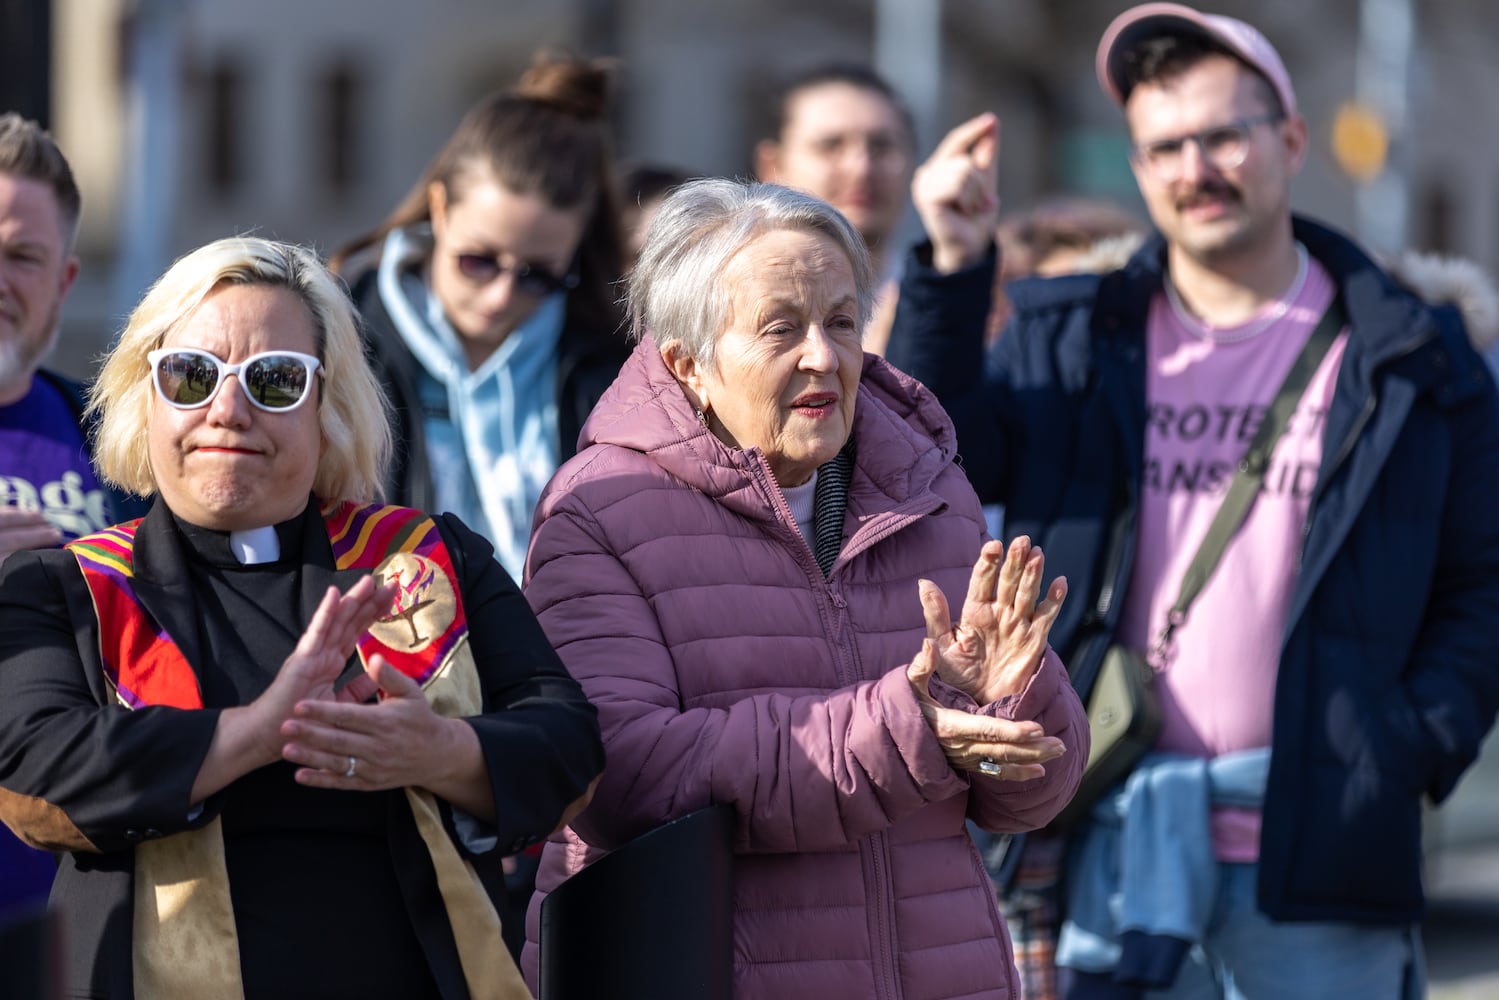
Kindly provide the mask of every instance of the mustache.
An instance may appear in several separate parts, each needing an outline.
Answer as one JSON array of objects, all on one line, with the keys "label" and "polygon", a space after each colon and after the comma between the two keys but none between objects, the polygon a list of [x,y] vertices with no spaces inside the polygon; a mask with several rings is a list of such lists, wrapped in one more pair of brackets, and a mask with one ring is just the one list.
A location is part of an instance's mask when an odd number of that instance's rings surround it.
[{"label": "mustache", "polygon": [[1185,208],[1200,200],[1211,199],[1220,199],[1238,203],[1242,202],[1242,194],[1236,187],[1220,179],[1207,179],[1177,196],[1176,205],[1178,209]]}]

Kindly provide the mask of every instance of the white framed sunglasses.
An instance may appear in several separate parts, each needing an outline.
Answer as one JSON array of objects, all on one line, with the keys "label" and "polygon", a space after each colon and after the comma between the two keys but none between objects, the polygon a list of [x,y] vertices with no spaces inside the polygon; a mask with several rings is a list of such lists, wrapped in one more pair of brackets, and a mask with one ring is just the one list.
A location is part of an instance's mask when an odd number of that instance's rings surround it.
[{"label": "white framed sunglasses", "polygon": [[234,375],[246,397],[257,408],[270,412],[286,412],[296,409],[306,401],[315,374],[319,373],[323,363],[317,357],[295,351],[272,351],[255,354],[236,364],[227,363],[208,351],[192,348],[163,348],[148,353],[153,383],[160,400],[175,408],[187,410],[209,405],[229,375]]}]

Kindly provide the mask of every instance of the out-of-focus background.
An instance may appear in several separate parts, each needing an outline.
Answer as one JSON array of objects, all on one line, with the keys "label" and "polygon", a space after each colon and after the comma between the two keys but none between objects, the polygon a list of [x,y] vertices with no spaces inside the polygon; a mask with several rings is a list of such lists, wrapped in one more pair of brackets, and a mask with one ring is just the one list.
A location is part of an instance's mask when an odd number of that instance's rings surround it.
[{"label": "out-of-focus background", "polygon": [[[769,125],[768,97],[780,77],[831,59],[870,62],[903,92],[917,123],[918,154],[923,157],[948,127],[982,110],[997,110],[1003,121],[1001,188],[1006,209],[1059,193],[1106,196],[1144,214],[1126,162],[1127,138],[1119,113],[1097,88],[1092,65],[1097,40],[1123,0],[242,0],[0,0],[0,105],[36,118],[52,129],[74,166],[84,197],[81,277],[67,303],[55,367],[84,376],[150,281],[179,253],[225,234],[249,231],[330,249],[378,222],[410,186],[469,105],[487,90],[512,83],[538,47],[552,44],[619,59],[618,147],[622,156],[681,166],[700,174],[749,175],[753,143]],[[1499,269],[1499,21],[1491,0],[1220,0],[1205,9],[1251,20],[1275,42],[1291,72],[1313,140],[1309,162],[1295,189],[1295,206],[1351,231],[1377,252],[1421,249],[1471,258],[1492,273]],[[1430,828],[1433,913],[1427,928],[1435,999],[1499,997],[1499,740]]]},{"label": "out-of-focus background", "polygon": [[[1003,116],[1002,194],[1007,208],[1058,192],[1106,195],[1140,206],[1127,166],[1122,118],[1095,85],[1092,60],[1097,40],[1122,0],[441,0],[0,0],[0,97],[51,127],[75,167],[85,200],[80,247],[85,267],[66,311],[61,367],[78,372],[150,281],[177,253],[228,233],[252,231],[330,248],[383,218],[477,96],[514,80],[538,45],[620,57],[619,151],[626,156],[674,163],[705,174],[748,174],[752,143],[768,120],[767,96],[780,76],[831,58],[870,61],[897,85],[914,111],[923,156],[947,127],[983,109]],[[1499,21],[1489,0],[1223,0],[1207,9],[1251,19],[1277,44],[1292,73],[1314,140],[1296,202],[1382,249],[1409,247],[1461,254],[1499,269],[1499,60]]]}]

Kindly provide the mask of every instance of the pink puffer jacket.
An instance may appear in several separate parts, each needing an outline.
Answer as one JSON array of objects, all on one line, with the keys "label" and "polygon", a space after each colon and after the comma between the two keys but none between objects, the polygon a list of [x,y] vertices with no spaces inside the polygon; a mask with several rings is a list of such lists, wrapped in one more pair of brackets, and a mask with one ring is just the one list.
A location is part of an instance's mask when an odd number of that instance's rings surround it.
[{"label": "pink puffer jacket", "polygon": [[1053,817],[1075,790],[1088,749],[1085,713],[1053,653],[1021,696],[983,708],[945,685],[938,696],[954,706],[1039,722],[1070,748],[1040,780],[1019,783],[973,778],[952,770],[920,712],[904,670],[925,635],[916,579],[933,578],[958,608],[985,532],[981,509],[954,457],[955,437],[947,416],[926,389],[873,356],[866,356],[853,424],[858,456],[849,491],[844,547],[827,580],[801,536],[759,450],[730,450],[702,427],[649,339],[633,355],[584,428],[584,450],[557,473],[541,502],[529,560],[527,594],[555,648],[600,711],[607,766],[590,808],[545,848],[523,964],[534,989],[540,897],[590,860],[657,825],[717,801],[737,808],[735,975],[739,1000],[797,997],[920,1000],[1015,997],[1016,981],[1008,938],[963,819],[995,831],[1031,830]]}]

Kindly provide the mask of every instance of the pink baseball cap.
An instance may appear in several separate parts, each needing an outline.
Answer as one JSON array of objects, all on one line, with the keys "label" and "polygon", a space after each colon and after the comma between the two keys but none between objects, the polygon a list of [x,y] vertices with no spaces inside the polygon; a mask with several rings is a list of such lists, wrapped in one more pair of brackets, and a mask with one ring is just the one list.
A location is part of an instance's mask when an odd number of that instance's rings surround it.
[{"label": "pink baseball cap", "polygon": [[1244,22],[1227,16],[1206,14],[1181,4],[1166,2],[1151,2],[1134,7],[1117,16],[1102,36],[1096,55],[1096,72],[1102,88],[1121,108],[1126,100],[1125,57],[1147,38],[1170,34],[1193,34],[1211,39],[1224,46],[1265,77],[1276,92],[1287,115],[1297,114],[1297,103],[1288,73],[1278,53],[1261,32]]}]

